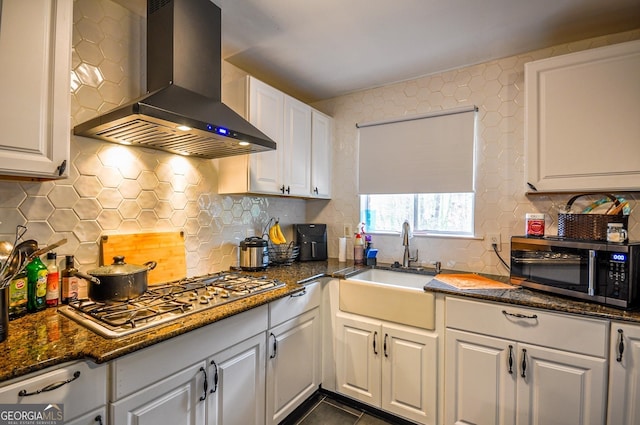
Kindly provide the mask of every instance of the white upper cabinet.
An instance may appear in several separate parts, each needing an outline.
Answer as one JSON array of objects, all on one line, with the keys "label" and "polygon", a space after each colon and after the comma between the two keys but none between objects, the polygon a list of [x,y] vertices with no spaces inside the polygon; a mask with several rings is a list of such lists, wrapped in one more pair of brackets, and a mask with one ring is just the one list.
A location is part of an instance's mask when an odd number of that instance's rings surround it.
[{"label": "white upper cabinet", "polygon": [[308,196],[311,191],[310,180],[311,174],[310,170],[311,148],[311,107],[285,94],[284,107],[284,137],[282,143],[282,170],[281,189],[285,194],[304,197]]},{"label": "white upper cabinet", "polygon": [[526,179],[529,191],[556,192],[640,190],[640,121],[637,116],[640,109],[640,40],[637,40],[527,63],[525,67],[526,116],[525,120],[526,160]]},{"label": "white upper cabinet", "polygon": [[72,19],[73,0],[34,1],[4,0],[0,2],[0,80],[0,92],[2,96],[0,103],[0,176],[27,178],[54,179],[67,177],[70,139],[70,82]]},{"label": "white upper cabinet", "polygon": [[331,193],[332,150],[332,119],[326,115],[314,110],[312,110],[312,128],[311,146],[311,196],[318,198],[331,198]]},{"label": "white upper cabinet", "polygon": [[[284,112],[284,94],[265,84],[252,78],[247,78],[249,101],[245,106],[249,109],[242,114],[248,118],[250,122],[277,143],[279,148],[283,138],[284,130],[283,126]],[[248,161],[247,177],[249,181],[248,188],[259,193],[276,193],[279,189],[280,177],[280,169],[282,161],[282,148],[257,154],[245,156],[243,159]]]},{"label": "white upper cabinet", "polygon": [[[249,76],[225,85],[223,95],[225,103],[276,142],[278,148],[274,151],[218,159],[219,178],[217,191],[221,194],[239,194],[248,193],[287,196],[328,198],[330,193],[326,182],[320,182],[318,192],[313,191],[312,179],[319,180],[312,175],[317,153],[320,161],[329,156],[323,149],[330,149],[330,141],[322,138],[331,136],[330,129],[323,129],[321,120],[314,129],[314,118],[317,112],[307,105],[252,77]],[[326,117],[328,126],[331,118]]]}]

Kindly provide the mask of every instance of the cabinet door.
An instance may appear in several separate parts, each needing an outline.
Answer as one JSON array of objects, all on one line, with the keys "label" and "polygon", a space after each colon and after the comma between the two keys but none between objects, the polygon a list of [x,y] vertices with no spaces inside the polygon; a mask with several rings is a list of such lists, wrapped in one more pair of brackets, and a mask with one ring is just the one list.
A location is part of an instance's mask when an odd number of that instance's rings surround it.
[{"label": "cabinet door", "polygon": [[205,371],[206,363],[202,361],[154,384],[140,390],[120,400],[111,404],[111,423],[121,425],[154,425],[161,424],[184,425],[196,425],[204,423],[205,407],[204,399],[207,395],[205,391]]},{"label": "cabinet door", "polygon": [[640,326],[635,326],[613,322],[611,329],[611,350],[610,354],[608,420],[608,425],[640,425]]},{"label": "cabinet door", "polygon": [[283,176],[281,182],[285,189],[285,194],[300,196],[307,196],[311,193],[310,184],[310,164],[311,142],[311,108],[307,105],[289,96],[285,96],[284,105],[284,130],[282,155],[283,165],[282,170]]},{"label": "cabinet door", "polygon": [[208,407],[206,424],[211,425],[257,425],[264,424],[265,392],[265,341],[264,332],[216,354],[209,361],[209,391],[207,403]]},{"label": "cabinet door", "polygon": [[382,349],[383,354],[382,363],[382,392],[381,405],[382,409],[424,424],[435,424],[437,419],[436,411],[437,399],[437,334],[426,332],[397,325],[384,323],[382,329],[383,334]]},{"label": "cabinet door", "polygon": [[336,369],[337,391],[353,398],[372,405],[379,406],[380,400],[382,342],[381,325],[379,321],[338,313],[336,320]]},{"label": "cabinet door", "polygon": [[313,110],[312,112],[311,163],[311,196],[319,198],[331,198],[331,192],[332,149],[331,134],[332,118]]},{"label": "cabinet door", "polygon": [[280,182],[282,178],[280,171],[282,164],[283,138],[284,94],[277,90],[253,78],[249,78],[249,121],[261,131],[277,143],[277,150],[258,153],[249,155],[250,166],[249,187],[250,192],[268,193],[273,194],[280,193]]},{"label": "cabinet door", "polygon": [[65,421],[65,425],[107,425],[108,423],[106,413],[106,407],[104,406],[100,408],[86,414],[71,421]]},{"label": "cabinet door", "polygon": [[320,324],[319,309],[316,308],[301,315],[270,330],[267,365],[267,424],[278,424],[290,413],[318,389],[320,382]]},{"label": "cabinet door", "polygon": [[640,121],[636,118],[640,103],[640,40],[636,40],[527,63],[525,67],[526,115],[525,123],[526,155],[526,179],[539,191],[596,191],[637,190],[640,186],[640,143]]},{"label": "cabinet door", "polygon": [[607,375],[606,360],[583,355],[523,344],[518,344],[517,424],[594,425],[604,423],[606,404],[606,379]]},{"label": "cabinet door", "polygon": [[515,361],[516,344],[510,341],[462,331],[446,329],[445,392],[445,424],[497,424],[506,425],[515,423],[516,401],[516,378],[517,368]]},{"label": "cabinet door", "polygon": [[5,0],[0,2],[2,19],[0,41],[0,91],[3,97],[0,106],[0,175],[38,177],[53,179],[67,176],[70,138],[70,64],[73,0],[37,1]]}]

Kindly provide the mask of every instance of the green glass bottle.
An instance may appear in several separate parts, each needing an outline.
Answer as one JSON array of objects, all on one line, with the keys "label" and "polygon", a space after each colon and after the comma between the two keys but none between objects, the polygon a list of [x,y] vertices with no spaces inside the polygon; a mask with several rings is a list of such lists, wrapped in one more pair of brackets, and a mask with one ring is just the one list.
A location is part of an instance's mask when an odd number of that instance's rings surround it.
[{"label": "green glass bottle", "polygon": [[26,267],[28,288],[27,311],[30,312],[34,312],[45,309],[46,305],[47,276],[48,272],[46,267],[39,257],[35,257]]}]

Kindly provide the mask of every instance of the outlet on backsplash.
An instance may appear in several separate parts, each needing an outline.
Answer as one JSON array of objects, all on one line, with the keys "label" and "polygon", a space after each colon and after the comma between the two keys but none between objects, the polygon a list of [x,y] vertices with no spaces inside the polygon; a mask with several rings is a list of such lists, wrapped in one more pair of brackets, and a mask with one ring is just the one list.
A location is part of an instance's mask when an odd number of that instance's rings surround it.
[{"label": "outlet on backsplash", "polygon": [[485,245],[486,249],[491,250],[493,250],[493,245],[495,244],[496,245],[496,249],[497,251],[501,251],[501,234],[499,233],[488,233],[485,237]]},{"label": "outlet on backsplash", "polygon": [[351,237],[353,234],[353,229],[351,225],[349,224],[344,224],[343,235],[345,237]]}]

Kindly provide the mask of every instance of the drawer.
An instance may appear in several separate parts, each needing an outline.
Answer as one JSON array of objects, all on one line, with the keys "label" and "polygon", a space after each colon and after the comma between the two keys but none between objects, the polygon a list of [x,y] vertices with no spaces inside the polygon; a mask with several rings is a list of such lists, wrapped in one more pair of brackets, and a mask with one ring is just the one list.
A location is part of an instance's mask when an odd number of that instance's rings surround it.
[{"label": "drawer", "polygon": [[298,292],[281,299],[274,301],[269,304],[269,327],[271,328],[303,313],[319,306],[321,302],[322,294],[321,290],[322,286],[320,282],[314,282],[305,286],[303,291]]},{"label": "drawer", "polygon": [[452,297],[446,297],[446,327],[483,334],[491,336],[584,354],[606,358],[609,330],[608,321],[594,319],[573,315],[549,312],[549,311],[498,303],[482,302]]},{"label": "drawer", "polygon": [[[34,375],[29,375],[25,378],[16,380],[0,388],[0,404],[18,403],[23,404],[63,404],[65,422],[107,404],[107,365],[98,365],[94,363],[85,361],[80,361],[55,367]],[[65,382],[70,381],[56,389],[28,396],[20,396],[19,393],[23,390],[28,393],[33,393],[53,384]],[[78,375],[77,379],[73,378]]]}]

